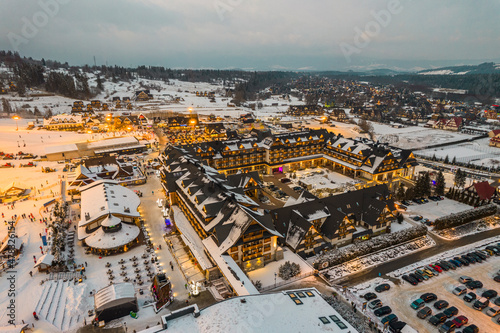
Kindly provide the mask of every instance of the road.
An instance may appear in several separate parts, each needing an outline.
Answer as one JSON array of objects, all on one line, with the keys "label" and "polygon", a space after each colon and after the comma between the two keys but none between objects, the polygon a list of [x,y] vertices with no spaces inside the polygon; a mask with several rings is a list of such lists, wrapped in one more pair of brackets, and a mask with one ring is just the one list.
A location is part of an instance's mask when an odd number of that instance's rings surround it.
[{"label": "road", "polygon": [[489,230],[484,232],[466,236],[456,240],[445,240],[435,236],[430,233],[428,235],[435,240],[436,246],[400,258],[361,272],[347,277],[338,283],[349,286],[353,286],[377,277],[380,272],[383,275],[411,264],[446,251],[483,240],[492,237],[500,235],[500,228]]}]

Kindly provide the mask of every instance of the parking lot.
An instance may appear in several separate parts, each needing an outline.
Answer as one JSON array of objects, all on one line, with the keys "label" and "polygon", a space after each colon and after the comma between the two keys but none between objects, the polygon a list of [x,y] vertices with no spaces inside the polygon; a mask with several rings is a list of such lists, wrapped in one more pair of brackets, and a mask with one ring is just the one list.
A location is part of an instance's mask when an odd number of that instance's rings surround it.
[{"label": "parking lot", "polygon": [[[458,286],[464,286],[459,281],[459,276],[468,276],[483,283],[483,288],[473,290],[479,297],[485,290],[492,289],[498,291],[500,290],[500,283],[493,281],[493,274],[499,270],[500,266],[500,256],[493,256],[482,262],[461,267],[454,270],[444,271],[437,276],[433,277],[426,281],[420,282],[416,287],[407,282],[394,284],[393,282],[389,282],[391,289],[381,293],[377,293],[377,297],[382,301],[383,305],[387,305],[391,307],[400,320],[404,321],[420,332],[438,332],[440,324],[437,327],[430,324],[428,320],[430,316],[425,319],[419,319],[416,315],[418,310],[414,310],[410,306],[411,303],[425,293],[433,293],[437,295],[437,300],[445,300],[449,303],[449,307],[454,306],[459,310],[458,314],[450,319],[463,314],[469,321],[467,325],[473,324],[479,327],[479,332],[486,332],[491,333],[500,331],[500,324],[495,323],[498,316],[491,318],[486,313],[487,308],[480,312],[471,308],[474,302],[468,303],[463,300],[464,295],[456,296],[452,293],[453,289]],[[444,310],[436,310],[433,306],[435,301],[425,304],[432,309],[432,315]],[[490,306],[494,306],[493,302],[497,297],[490,299]],[[370,288],[367,292],[372,292],[374,288]]]}]

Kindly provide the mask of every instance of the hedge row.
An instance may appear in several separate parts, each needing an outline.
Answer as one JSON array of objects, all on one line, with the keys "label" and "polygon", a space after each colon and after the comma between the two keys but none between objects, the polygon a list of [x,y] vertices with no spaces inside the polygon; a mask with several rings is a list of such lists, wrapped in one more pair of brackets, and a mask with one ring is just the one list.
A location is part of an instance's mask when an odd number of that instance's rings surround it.
[{"label": "hedge row", "polygon": [[378,236],[370,240],[355,244],[353,246],[332,250],[320,255],[314,262],[314,269],[323,269],[332,266],[338,265],[364,255],[378,251],[416,238],[426,235],[428,229],[423,225],[416,226],[396,232]]},{"label": "hedge row", "polygon": [[480,207],[452,214],[436,219],[434,228],[437,230],[441,230],[450,228],[458,226],[489,216],[494,215],[497,211],[497,206],[494,204],[489,204]]}]

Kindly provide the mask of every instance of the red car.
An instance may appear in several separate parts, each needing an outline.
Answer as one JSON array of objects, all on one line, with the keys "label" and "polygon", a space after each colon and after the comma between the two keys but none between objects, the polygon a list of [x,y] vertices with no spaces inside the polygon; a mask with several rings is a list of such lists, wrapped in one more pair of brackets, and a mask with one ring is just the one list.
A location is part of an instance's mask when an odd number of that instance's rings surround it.
[{"label": "red car", "polygon": [[440,266],[436,265],[431,265],[434,269],[440,273],[444,272],[443,271],[443,270]]},{"label": "red car", "polygon": [[460,316],[458,316],[451,321],[456,325],[457,329],[458,328],[468,323],[468,318],[462,315]]}]

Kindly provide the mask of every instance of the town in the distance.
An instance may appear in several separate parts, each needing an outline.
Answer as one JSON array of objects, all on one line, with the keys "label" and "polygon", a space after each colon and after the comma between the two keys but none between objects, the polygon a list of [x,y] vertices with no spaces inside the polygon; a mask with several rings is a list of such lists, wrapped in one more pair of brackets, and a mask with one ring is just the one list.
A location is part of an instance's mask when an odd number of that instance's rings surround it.
[{"label": "town in the distance", "polygon": [[10,51],[0,51],[0,332],[135,332],[139,333],[200,332],[422,332],[500,332],[500,105],[500,91],[484,88],[480,77],[499,76],[500,65],[491,63],[468,67],[469,74],[450,73],[453,69],[426,71],[403,75],[354,73],[168,69],[162,67],[74,66],[52,60],[26,58]]}]

